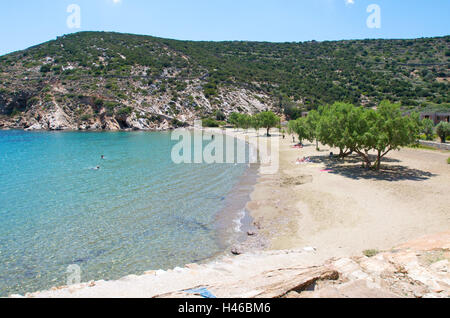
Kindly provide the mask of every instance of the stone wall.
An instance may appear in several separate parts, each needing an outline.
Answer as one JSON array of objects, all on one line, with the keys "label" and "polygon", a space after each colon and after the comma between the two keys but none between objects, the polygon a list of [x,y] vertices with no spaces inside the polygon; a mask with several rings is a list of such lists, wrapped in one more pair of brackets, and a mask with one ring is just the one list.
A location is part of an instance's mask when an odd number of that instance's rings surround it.
[{"label": "stone wall", "polygon": [[437,143],[439,142],[426,141],[420,140],[419,143],[424,146],[428,146],[444,150],[450,150],[450,143]]}]

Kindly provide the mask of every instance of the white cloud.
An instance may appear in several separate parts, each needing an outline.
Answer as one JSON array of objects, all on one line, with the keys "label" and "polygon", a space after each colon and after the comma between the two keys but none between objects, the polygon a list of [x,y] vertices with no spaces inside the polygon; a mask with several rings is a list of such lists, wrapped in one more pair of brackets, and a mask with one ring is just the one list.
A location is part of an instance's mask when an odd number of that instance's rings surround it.
[{"label": "white cloud", "polygon": [[355,4],[355,0],[345,0],[346,5],[351,5]]},{"label": "white cloud", "polygon": [[[122,2],[122,0],[112,0],[114,4],[117,4]],[[353,1],[354,0],[352,0],[352,1]]]}]

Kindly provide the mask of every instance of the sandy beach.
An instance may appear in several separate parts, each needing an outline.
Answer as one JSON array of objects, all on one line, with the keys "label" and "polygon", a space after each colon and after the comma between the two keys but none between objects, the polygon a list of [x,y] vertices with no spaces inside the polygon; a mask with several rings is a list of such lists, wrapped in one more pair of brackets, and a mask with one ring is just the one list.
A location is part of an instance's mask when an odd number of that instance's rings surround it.
[{"label": "sandy beach", "polygon": [[[368,250],[388,251],[395,247],[427,235],[436,235],[441,242],[438,248],[448,248],[450,224],[450,198],[447,193],[450,186],[450,167],[447,163],[448,152],[417,149],[405,149],[389,154],[380,172],[370,171],[362,168],[359,158],[353,157],[343,161],[330,157],[330,152],[338,153],[338,151],[321,145],[318,152],[315,145],[307,144],[301,149],[293,149],[292,135],[283,138],[275,132],[272,137],[280,139],[280,159],[278,172],[274,174],[261,174],[254,189],[247,207],[253,219],[255,231],[239,249],[243,255],[234,256],[230,254],[206,264],[194,264],[168,271],[150,271],[141,276],[130,276],[118,281],[108,282],[94,282],[26,295],[30,297],[136,297],[175,296],[186,297],[188,289],[206,286],[220,297],[252,297],[265,294],[267,277],[277,277],[279,285],[291,279],[283,274],[286,269],[302,271],[290,273],[296,277],[333,277],[337,262],[331,271],[329,267],[311,268],[322,265],[331,259],[348,258],[353,256],[364,257],[357,262],[363,266],[367,259],[361,252]],[[264,140],[263,133],[237,131],[230,129],[225,132],[237,138],[246,138],[249,143],[255,144],[258,138]],[[296,164],[297,159],[306,157],[310,159],[308,163]],[[255,284],[240,284],[252,276]],[[217,134],[221,130],[211,130]]]},{"label": "sandy beach", "polygon": [[[304,149],[293,149],[292,136],[287,136],[284,140],[280,137],[280,156],[279,173],[272,175],[261,175],[247,206],[262,235],[270,239],[268,249],[275,250],[294,249],[304,247],[315,247],[319,259],[354,255],[369,249],[386,250],[400,243],[426,235],[450,230],[450,198],[447,193],[450,186],[450,167],[446,161],[450,152],[406,148],[399,151],[391,152],[387,157],[380,172],[370,171],[361,168],[361,160],[357,157],[352,157],[344,161],[329,158],[330,152],[338,153],[340,151],[321,145],[318,152],[315,144],[306,143]],[[246,134],[230,130],[226,132],[240,138],[248,134],[250,143],[256,138],[255,132]],[[296,164],[297,159],[310,158],[310,163]],[[261,132],[259,139],[264,138]]]}]

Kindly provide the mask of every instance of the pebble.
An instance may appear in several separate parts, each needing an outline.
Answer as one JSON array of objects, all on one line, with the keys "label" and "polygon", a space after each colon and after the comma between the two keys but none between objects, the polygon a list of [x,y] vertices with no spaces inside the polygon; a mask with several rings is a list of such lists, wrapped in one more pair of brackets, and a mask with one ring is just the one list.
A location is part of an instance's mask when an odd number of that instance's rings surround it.
[{"label": "pebble", "polygon": [[239,255],[243,254],[241,250],[239,248],[235,247],[233,249],[232,247],[231,253],[234,255]]}]

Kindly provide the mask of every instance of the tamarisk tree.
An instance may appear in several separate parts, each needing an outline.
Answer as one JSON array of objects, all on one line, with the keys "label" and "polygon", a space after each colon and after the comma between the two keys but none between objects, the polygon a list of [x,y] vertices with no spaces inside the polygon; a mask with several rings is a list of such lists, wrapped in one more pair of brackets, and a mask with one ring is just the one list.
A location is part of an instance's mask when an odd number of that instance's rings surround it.
[{"label": "tamarisk tree", "polygon": [[422,133],[424,133],[426,137],[426,140],[430,141],[433,140],[434,132],[434,123],[431,119],[427,118],[421,121],[422,128]]},{"label": "tamarisk tree", "polygon": [[450,123],[446,122],[440,122],[436,127],[436,132],[437,134],[440,138],[442,143],[446,143],[446,140],[447,136],[450,136]]},{"label": "tamarisk tree", "polygon": [[262,112],[255,116],[258,116],[260,121],[261,127],[263,127],[267,129],[267,136],[270,137],[270,129],[275,127],[280,124],[281,119],[274,113],[270,111],[265,111],[267,112]]},{"label": "tamarisk tree", "polygon": [[260,116],[256,115],[251,117],[251,125],[255,130],[257,135],[259,135],[259,130],[262,126],[262,125],[261,121]]},{"label": "tamarisk tree", "polygon": [[298,118],[298,119],[290,121],[289,120],[288,127],[288,133],[291,134],[295,134],[297,135],[300,142],[301,143],[310,136],[307,125],[306,120],[306,118]]},{"label": "tamarisk tree", "polygon": [[387,101],[383,101],[378,108],[373,117],[372,115],[373,120],[370,124],[369,134],[372,135],[369,144],[373,143],[372,147],[377,153],[377,158],[375,164],[375,168],[379,170],[383,158],[390,152],[394,150],[398,150],[402,147],[410,145],[417,141],[420,131],[421,126],[418,114],[414,113],[409,117],[403,115],[400,108],[400,104],[393,104]]},{"label": "tamarisk tree", "polygon": [[240,114],[235,112],[233,112],[229,117],[228,122],[235,127],[236,130],[239,126],[239,122]]},{"label": "tamarisk tree", "polygon": [[247,114],[239,114],[238,122],[238,126],[243,129],[248,131],[251,125],[252,116],[251,116]]},{"label": "tamarisk tree", "polygon": [[[418,114],[413,113],[409,116],[403,116],[399,104],[394,104],[384,100],[376,110],[357,107],[350,104],[339,103],[326,107],[322,107],[317,111],[311,112],[307,119],[302,119],[289,123],[289,129],[298,134],[300,139],[315,140],[331,147],[340,148],[340,157],[345,157],[354,152],[360,156],[367,168],[380,169],[383,158],[390,152],[412,144],[417,141],[421,126]],[[374,162],[371,150],[376,153]]]},{"label": "tamarisk tree", "polygon": [[340,151],[339,157],[344,158],[353,153],[355,149],[355,142],[351,139],[354,135],[355,131],[358,126],[356,121],[360,115],[360,109],[355,108],[352,104],[344,103],[336,103],[329,107],[322,107],[320,119],[318,121],[317,130],[318,138],[322,143],[341,150]]}]

